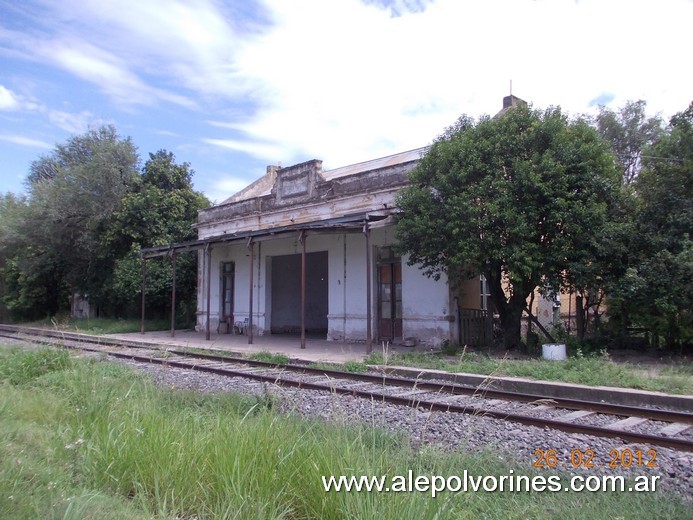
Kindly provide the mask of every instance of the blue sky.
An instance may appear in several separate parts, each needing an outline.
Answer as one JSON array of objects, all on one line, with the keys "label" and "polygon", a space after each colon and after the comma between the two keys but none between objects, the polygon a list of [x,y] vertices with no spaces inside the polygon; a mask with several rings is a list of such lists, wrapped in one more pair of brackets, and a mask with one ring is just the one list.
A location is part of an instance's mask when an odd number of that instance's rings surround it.
[{"label": "blue sky", "polygon": [[513,79],[513,93],[539,107],[559,105],[572,114],[593,112],[599,102],[615,108],[632,99],[646,99],[649,111],[667,118],[686,108],[693,97],[693,73],[688,63],[691,47],[689,24],[693,17],[691,0],[371,0],[0,0],[0,192],[21,192],[31,162],[71,136],[103,124],[113,124],[122,136],[131,136],[144,160],[159,148],[169,150],[195,170],[194,186],[218,203],[264,173],[267,164],[289,165],[318,157],[328,169],[427,145],[462,113],[476,115],[497,113]]}]

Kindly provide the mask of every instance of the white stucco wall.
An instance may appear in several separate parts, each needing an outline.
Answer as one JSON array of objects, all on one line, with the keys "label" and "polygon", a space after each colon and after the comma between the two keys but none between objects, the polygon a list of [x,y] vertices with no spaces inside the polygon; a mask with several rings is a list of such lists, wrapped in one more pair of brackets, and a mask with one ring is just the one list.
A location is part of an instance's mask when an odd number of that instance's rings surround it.
[{"label": "white stucco wall", "polygon": [[[362,233],[332,233],[328,234],[307,234],[306,252],[328,251],[328,324],[327,339],[338,340],[366,340],[366,239]],[[453,324],[449,319],[451,312],[446,278],[436,281],[425,277],[417,267],[406,265],[406,256],[402,261],[403,332],[405,338],[416,338],[422,343],[435,346],[451,338]],[[217,245],[212,249],[211,276],[210,330],[216,333],[220,312],[220,263],[231,261],[235,263],[234,306],[234,320],[242,321],[249,316],[249,289],[250,257],[245,242]],[[271,323],[271,256],[301,254],[301,246],[297,236],[256,242],[253,267],[253,315],[254,333],[261,335],[269,331]],[[380,228],[371,231],[371,304],[373,337],[377,340],[377,248],[394,245],[394,228]],[[200,260],[200,279],[202,283],[198,284],[198,329],[204,330],[206,323],[206,284],[207,268]],[[300,294],[296,294],[296,304],[300,306]]]}]

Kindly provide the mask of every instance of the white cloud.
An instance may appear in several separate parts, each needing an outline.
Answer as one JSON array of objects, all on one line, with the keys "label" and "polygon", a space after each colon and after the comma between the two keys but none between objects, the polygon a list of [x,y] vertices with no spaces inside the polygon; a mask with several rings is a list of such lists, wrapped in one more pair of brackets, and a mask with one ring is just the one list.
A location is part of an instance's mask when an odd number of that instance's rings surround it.
[{"label": "white cloud", "polygon": [[72,134],[77,134],[85,132],[90,126],[98,126],[102,122],[96,118],[93,114],[87,111],[83,111],[79,113],[72,113],[64,111],[48,109],[47,112],[49,121],[54,125]]},{"label": "white cloud", "polygon": [[50,54],[52,60],[57,64],[76,75],[96,85],[107,94],[120,103],[128,105],[133,104],[151,105],[155,103],[160,99],[189,108],[194,108],[196,104],[184,96],[166,90],[153,87],[143,81],[135,74],[129,70],[127,65],[123,60],[116,56],[84,42],[75,40],[75,41],[55,43],[44,49],[45,54]]},{"label": "white cloud", "polygon": [[231,176],[223,176],[217,179],[213,184],[212,189],[217,196],[216,201],[219,202],[237,193],[246,187],[248,183],[247,179]]},{"label": "white cloud", "polygon": [[0,110],[17,110],[20,106],[20,102],[16,95],[12,91],[1,85],[0,86]]},{"label": "white cloud", "polygon": [[[87,111],[82,111],[78,113],[73,113],[62,110],[53,109],[49,107],[28,99],[24,95],[17,94],[0,84],[0,110],[4,110],[20,112],[30,112],[45,114],[51,124],[61,129],[74,134],[83,132],[91,126],[98,125],[101,121],[95,118],[93,114]],[[35,146],[37,143],[46,144],[41,141],[37,141],[26,138],[18,138],[14,142],[21,144],[29,144]]]},{"label": "white cloud", "polygon": [[269,144],[256,141],[247,141],[231,139],[200,138],[202,142],[224,149],[244,152],[259,158],[266,159],[269,157],[276,157],[280,159],[285,152],[285,148],[275,144]]},{"label": "white cloud", "polygon": [[[666,9],[647,1],[557,1],[503,0],[480,2],[438,1],[412,9],[395,5],[401,16],[393,17],[391,11],[354,0],[286,2],[282,0],[265,0],[275,23],[273,29],[242,48],[237,62],[240,74],[257,87],[253,94],[262,103],[252,119],[228,121],[227,126],[249,138],[232,140],[229,146],[266,159],[272,142],[283,149],[282,159],[288,162],[315,156],[324,158],[330,167],[427,144],[462,113],[476,115],[498,111],[513,79],[514,93],[540,107],[559,105],[573,114],[590,111],[590,101],[605,91],[616,93],[613,104],[622,104],[628,99],[647,99],[650,110],[672,113],[685,107],[690,93],[691,71],[681,63],[681,53],[688,47],[687,26],[692,4],[683,0],[669,2]],[[633,38],[647,27],[647,38]],[[656,72],[666,70],[666,80]]]},{"label": "white cloud", "polygon": [[[76,23],[81,25],[80,34],[95,36],[89,40],[94,46],[85,58],[94,58],[96,47],[102,53],[108,52],[107,59],[94,62],[95,72],[101,69],[102,75],[119,78],[134,87],[135,91],[147,91],[133,76],[136,69],[143,77],[160,78],[198,93],[227,96],[244,91],[242,78],[234,75],[233,59],[242,42],[230,25],[222,3],[206,0],[149,0],[145,1],[117,0],[106,2],[99,0],[65,0],[61,2],[46,2],[46,7],[65,17],[76,17]],[[158,89],[157,94],[172,102],[189,106],[189,101]],[[77,70],[85,70],[86,63],[80,63]],[[60,39],[68,39],[68,34],[62,34]],[[84,41],[79,47],[85,48]]]},{"label": "white cloud", "polygon": [[[591,110],[590,102],[609,92],[615,107],[630,99],[646,99],[650,110],[670,115],[688,106],[693,76],[685,61],[693,3],[683,0],[658,3],[645,0],[538,0],[489,0],[477,2],[453,0],[260,0],[270,23],[263,25],[251,15],[252,3],[209,0],[41,0],[44,9],[36,19],[40,29],[15,34],[0,30],[3,46],[13,46],[32,59],[55,66],[92,84],[122,108],[170,105],[194,110],[213,127],[198,139],[221,150],[246,153],[266,163],[288,163],[321,157],[330,168],[425,145],[461,114],[496,113],[513,79],[513,93],[541,107],[558,104],[573,114]],[[77,128],[92,117],[88,110],[73,114],[54,109],[48,117],[62,128]],[[27,101],[7,89],[0,91],[0,110]]]},{"label": "white cloud", "polygon": [[6,135],[0,134],[0,141],[8,142],[14,144],[30,147],[46,149],[52,149],[53,145],[43,141],[34,139],[19,135]]}]

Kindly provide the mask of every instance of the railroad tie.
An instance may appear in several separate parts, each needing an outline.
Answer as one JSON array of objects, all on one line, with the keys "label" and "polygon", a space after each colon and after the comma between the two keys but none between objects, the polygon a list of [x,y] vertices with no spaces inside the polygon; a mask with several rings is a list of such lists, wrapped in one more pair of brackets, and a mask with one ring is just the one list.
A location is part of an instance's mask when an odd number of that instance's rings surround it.
[{"label": "railroad tie", "polygon": [[573,422],[581,418],[590,416],[595,414],[597,412],[586,410],[578,410],[567,414],[561,417],[561,420],[565,422]]},{"label": "railroad tie", "polygon": [[688,430],[691,426],[690,424],[678,423],[673,423],[664,427],[660,430],[660,434],[666,436],[675,436]]},{"label": "railroad tie", "polygon": [[619,430],[624,431],[625,429],[640,425],[648,421],[650,419],[639,417],[629,417],[622,420],[617,421],[606,426],[606,428],[615,430]]}]

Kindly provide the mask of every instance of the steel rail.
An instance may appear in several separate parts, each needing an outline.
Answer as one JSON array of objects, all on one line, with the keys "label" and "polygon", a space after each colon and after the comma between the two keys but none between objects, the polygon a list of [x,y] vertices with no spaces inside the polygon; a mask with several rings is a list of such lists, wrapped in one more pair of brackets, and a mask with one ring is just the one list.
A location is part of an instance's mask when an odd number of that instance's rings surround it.
[{"label": "steel rail", "polygon": [[[304,373],[392,386],[398,386],[454,395],[463,395],[529,403],[538,402],[549,403],[555,407],[576,410],[582,410],[627,417],[639,417],[653,420],[686,424],[693,424],[693,413],[641,407],[559,397],[552,397],[544,395],[432,382],[400,377],[382,375],[364,374],[290,364],[284,364],[227,356],[194,352],[162,346],[167,352],[181,356],[196,357],[221,362],[243,364],[271,369],[281,369]],[[10,330],[39,336],[106,345],[154,349],[162,347],[142,341],[107,338],[77,333],[4,325],[0,325],[0,330]]]},{"label": "steel rail", "polygon": [[[324,384],[293,380],[277,375],[267,375],[226,368],[192,364],[172,359],[156,358],[84,347],[70,347],[92,352],[104,353],[112,357],[209,373],[230,377],[240,377],[294,388],[324,391],[435,411],[459,413],[483,416],[539,427],[547,427],[567,432],[623,439],[630,442],[647,443],[683,451],[693,451],[693,441],[624,431],[551,419],[545,419],[471,406],[425,400],[339,386],[335,384]],[[224,363],[238,363],[270,369],[297,371],[353,381],[361,381],[388,386],[401,386],[454,395],[468,395],[468,388],[455,385],[428,383],[402,378],[383,377],[292,365],[287,365],[230,357],[188,352],[175,349],[165,349],[168,353],[184,357],[191,357]],[[583,401],[548,398],[556,406],[571,408],[557,403],[564,401],[575,402],[589,406],[603,406],[610,411],[592,410],[616,415],[643,416],[644,411],[657,412],[658,420],[691,424],[691,414],[680,412],[669,412]],[[143,342],[122,341],[109,338],[97,338],[82,334],[46,331],[50,334],[33,334],[40,336],[103,345],[161,350],[159,347]],[[492,390],[479,391],[472,389],[475,396],[494,397],[517,393]],[[524,399],[512,399],[530,402],[546,398],[529,394],[520,394]],[[666,414],[667,419],[660,419],[662,413]],[[12,332],[27,332],[23,329]],[[612,413],[617,408],[621,413]],[[4,324],[0,330],[7,330]],[[632,409],[633,413],[625,412]]]},{"label": "steel rail", "polygon": [[[326,392],[363,398],[432,411],[448,412],[487,417],[543,428],[548,428],[566,432],[620,439],[630,442],[648,444],[689,452],[693,452],[693,441],[638,433],[634,433],[594,426],[576,424],[552,419],[545,419],[469,406],[461,406],[437,401],[419,400],[413,397],[400,397],[372,391],[355,389],[346,387],[286,379],[278,375],[265,375],[224,368],[193,364],[170,359],[154,358],[123,353],[107,352],[110,356],[139,362],[156,364],[224,376],[245,378],[286,387]],[[104,352],[98,350],[92,349],[96,352]]]}]

